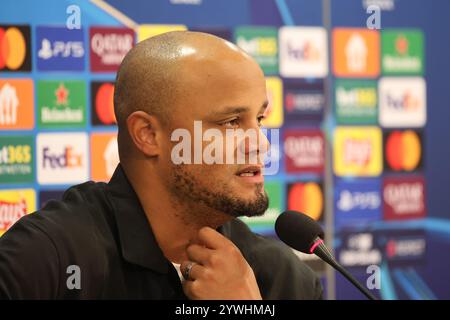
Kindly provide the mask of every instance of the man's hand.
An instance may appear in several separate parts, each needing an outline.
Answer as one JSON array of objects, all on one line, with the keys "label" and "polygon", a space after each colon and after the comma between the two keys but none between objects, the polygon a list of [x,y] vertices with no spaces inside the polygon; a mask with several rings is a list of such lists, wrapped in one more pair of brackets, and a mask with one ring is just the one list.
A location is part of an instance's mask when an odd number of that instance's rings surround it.
[{"label": "man's hand", "polygon": [[191,299],[210,299],[231,300],[236,299],[243,300],[262,299],[253,271],[237,247],[228,239],[213,229],[208,227],[201,228],[198,235],[199,243],[188,246],[187,251],[189,261],[184,261],[181,265],[182,274],[186,274],[186,270],[189,265],[194,263],[189,273],[189,278],[183,284],[183,288],[187,297]]}]

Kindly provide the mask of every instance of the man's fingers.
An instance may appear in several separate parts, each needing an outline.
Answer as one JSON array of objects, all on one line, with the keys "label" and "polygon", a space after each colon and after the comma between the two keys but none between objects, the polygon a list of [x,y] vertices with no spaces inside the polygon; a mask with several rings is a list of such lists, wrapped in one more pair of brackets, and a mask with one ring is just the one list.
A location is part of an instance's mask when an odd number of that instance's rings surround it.
[{"label": "man's fingers", "polygon": [[180,269],[185,280],[187,280],[192,281],[200,277],[201,275],[204,271],[204,267],[201,265],[195,262],[191,261],[185,261],[180,265]]},{"label": "man's fingers", "polygon": [[200,298],[196,295],[196,287],[199,285],[195,282],[197,281],[185,281],[182,286],[184,292],[187,297],[192,300],[196,300]]},{"label": "man's fingers", "polygon": [[198,237],[201,242],[209,248],[212,249],[218,249],[226,247],[228,245],[232,244],[232,242],[215,230],[209,227],[204,227],[199,230]]},{"label": "man's fingers", "polygon": [[188,246],[186,250],[188,257],[191,261],[194,261],[199,263],[203,265],[207,265],[212,254],[214,250],[208,248],[197,244],[193,244],[189,246]]}]

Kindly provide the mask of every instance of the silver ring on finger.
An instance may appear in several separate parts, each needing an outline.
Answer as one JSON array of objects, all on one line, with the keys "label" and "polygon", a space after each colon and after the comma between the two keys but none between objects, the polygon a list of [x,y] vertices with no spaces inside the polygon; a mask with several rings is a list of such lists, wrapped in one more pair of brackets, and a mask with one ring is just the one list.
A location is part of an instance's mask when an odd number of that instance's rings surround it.
[{"label": "silver ring on finger", "polygon": [[190,278],[190,273],[192,269],[195,264],[194,262],[189,262],[185,269],[184,273],[183,274],[184,279],[187,280],[194,280]]}]

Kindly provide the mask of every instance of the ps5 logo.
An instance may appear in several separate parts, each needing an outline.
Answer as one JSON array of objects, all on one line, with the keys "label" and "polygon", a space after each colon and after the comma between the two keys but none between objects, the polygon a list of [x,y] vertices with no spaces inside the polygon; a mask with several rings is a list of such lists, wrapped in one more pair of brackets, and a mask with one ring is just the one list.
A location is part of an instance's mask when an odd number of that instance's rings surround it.
[{"label": "ps5 logo", "polygon": [[52,44],[49,39],[43,38],[41,42],[41,47],[38,53],[39,58],[46,60],[56,57],[69,58],[69,57],[76,58],[82,58],[84,55],[84,51],[83,42],[79,41],[66,41],[68,42],[61,41],[56,41]]},{"label": "ps5 logo", "polygon": [[378,192],[351,192],[348,190],[341,191],[339,201],[337,202],[337,206],[339,210],[347,212],[355,209],[359,209],[363,210],[365,209],[372,210],[376,209],[380,206],[381,202],[380,196]]}]

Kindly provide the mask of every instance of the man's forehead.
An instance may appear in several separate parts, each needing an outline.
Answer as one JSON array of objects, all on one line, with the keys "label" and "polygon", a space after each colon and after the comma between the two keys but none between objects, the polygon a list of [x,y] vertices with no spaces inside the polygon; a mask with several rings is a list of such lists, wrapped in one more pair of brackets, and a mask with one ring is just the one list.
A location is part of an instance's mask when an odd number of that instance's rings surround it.
[{"label": "man's forehead", "polygon": [[221,115],[225,116],[227,115],[244,113],[253,111],[256,107],[258,112],[264,112],[268,105],[268,101],[266,99],[264,102],[260,104],[256,104],[253,106],[229,106],[231,105],[223,106],[218,106],[209,111],[211,115],[214,115],[221,116]]}]

